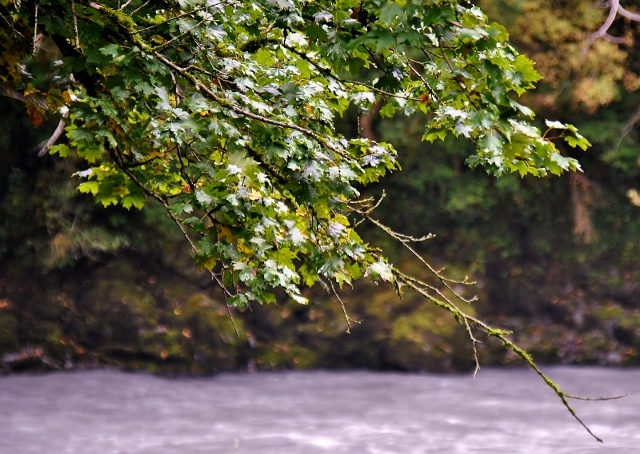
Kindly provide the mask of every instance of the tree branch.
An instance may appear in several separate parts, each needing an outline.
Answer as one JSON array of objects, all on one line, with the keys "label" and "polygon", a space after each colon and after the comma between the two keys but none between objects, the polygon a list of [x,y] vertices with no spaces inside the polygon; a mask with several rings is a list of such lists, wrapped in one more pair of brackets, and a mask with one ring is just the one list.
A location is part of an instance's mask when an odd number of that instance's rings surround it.
[{"label": "tree branch", "polygon": [[629,11],[622,7],[622,6],[618,5],[618,14],[631,20],[632,21],[636,22],[640,22],[640,14],[634,13]]},{"label": "tree branch", "polygon": [[616,144],[615,150],[619,149],[622,142],[628,135],[633,129],[636,124],[640,119],[640,106],[628,120],[625,124],[621,130],[620,136]]},{"label": "tree branch", "polygon": [[[479,363],[476,346],[480,341],[475,337],[473,327],[490,337],[498,339],[506,348],[514,353],[530,367],[554,392],[575,420],[596,440],[602,444],[603,440],[596,435],[577,414],[568,399],[589,400],[609,400],[618,399],[622,396],[592,398],[575,396],[565,392],[547,375],[537,366],[530,354],[508,338],[512,332],[498,329],[463,311],[457,306],[453,300],[438,289],[421,280],[408,275],[392,265],[392,271],[396,287],[403,285],[412,289],[436,306],[448,311],[457,322],[464,325],[472,341],[474,357],[476,364],[475,374],[479,369]],[[466,279],[462,281],[457,281],[446,278],[428,264],[426,260],[408,246],[408,237],[398,234],[379,222],[366,215],[367,219],[410,250],[452,293],[454,297],[466,303],[470,303],[447,284],[449,283],[469,283]]]},{"label": "tree branch", "polygon": [[631,12],[620,5],[620,0],[610,0],[607,5],[610,9],[607,18],[600,28],[590,36],[587,47],[587,51],[595,41],[600,38],[603,38],[613,43],[620,44],[626,43],[626,39],[619,37],[615,37],[609,34],[608,31],[617,17],[620,16],[624,17],[634,22],[640,22],[640,14]]},{"label": "tree branch", "polygon": [[33,38],[33,45],[32,54],[35,55],[37,50],[38,34],[37,30],[38,24],[38,5],[36,2],[35,9],[34,25]]},{"label": "tree branch", "polygon": [[[26,104],[32,104],[43,110],[48,110],[48,105],[44,99],[32,95],[26,96],[18,91],[7,88],[2,88],[0,91],[0,95],[15,99]],[[63,133],[66,125],[64,119],[68,117],[68,112],[64,112],[56,128],[49,139],[38,149],[38,157],[44,156],[48,151],[50,146],[54,144],[60,137]]]},{"label": "tree branch", "polygon": [[53,145],[60,137],[64,133],[65,123],[64,118],[61,118],[56,128],[51,136],[39,150],[38,153],[38,157],[43,157],[48,151],[51,145]]},{"label": "tree branch", "polygon": [[27,104],[31,103],[32,104],[43,110],[48,110],[48,106],[46,102],[41,98],[36,96],[30,95],[26,96],[18,91],[8,88],[4,87],[0,89],[0,95],[15,99],[24,103]]}]

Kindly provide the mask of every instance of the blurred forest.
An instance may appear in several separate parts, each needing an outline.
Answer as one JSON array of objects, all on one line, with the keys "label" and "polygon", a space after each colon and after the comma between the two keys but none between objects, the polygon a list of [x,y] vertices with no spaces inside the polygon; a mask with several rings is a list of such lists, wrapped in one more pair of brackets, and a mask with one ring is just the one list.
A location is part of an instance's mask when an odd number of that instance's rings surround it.
[{"label": "blurred forest", "polygon": [[[352,111],[342,124],[344,134],[362,134],[397,144],[403,169],[367,191],[372,197],[387,194],[376,215],[398,231],[415,235],[434,233],[437,237],[421,245],[421,252],[453,276],[471,275],[479,284],[461,291],[480,298],[469,310],[502,327],[516,331],[515,340],[541,363],[640,364],[640,133],[640,25],[618,18],[608,33],[624,38],[618,43],[598,38],[589,47],[589,37],[604,21],[608,10],[591,1],[485,0],[478,2],[487,14],[506,26],[516,47],[535,61],[544,79],[523,101],[542,117],[575,124],[594,146],[585,153],[563,150],[579,159],[585,172],[544,179],[511,175],[496,179],[464,165],[471,146],[457,139],[432,144],[421,142],[423,117],[385,119]],[[277,307],[256,307],[229,315],[217,287],[194,267],[183,240],[161,208],[150,205],[142,211],[96,205],[90,195],[79,194],[71,174],[84,167],[72,159],[36,155],[40,143],[50,136],[58,121],[48,118],[37,129],[20,102],[0,98],[0,371],[87,367],[107,365],[166,373],[211,373],[215,371],[323,367],[445,371],[472,369],[473,358],[467,332],[448,315],[409,293],[400,302],[391,287],[362,284],[343,293],[351,317],[362,321],[348,332],[340,304],[320,288],[308,289],[309,306],[281,299]],[[487,340],[478,351],[483,364],[511,364],[517,359]],[[376,232],[363,230],[365,238],[388,249],[396,246]],[[390,256],[408,270],[418,266],[399,249]],[[31,71],[41,70],[44,84],[50,73],[33,61]]]}]

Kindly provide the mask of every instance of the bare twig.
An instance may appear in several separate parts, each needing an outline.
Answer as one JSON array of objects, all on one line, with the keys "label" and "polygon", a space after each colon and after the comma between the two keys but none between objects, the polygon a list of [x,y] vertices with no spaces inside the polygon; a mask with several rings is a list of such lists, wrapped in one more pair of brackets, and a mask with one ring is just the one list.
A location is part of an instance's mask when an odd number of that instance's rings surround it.
[{"label": "bare twig", "polygon": [[48,110],[48,105],[44,99],[40,97],[36,96],[32,94],[30,95],[24,96],[24,94],[12,89],[2,87],[4,88],[0,88],[0,96],[4,96],[9,97],[15,99],[24,103],[31,103],[35,105],[39,108],[43,110]]},{"label": "bare twig", "polygon": [[[427,299],[438,306],[450,312],[457,321],[470,325],[476,326],[489,336],[494,337],[501,341],[504,346],[513,352],[529,366],[555,393],[560,399],[564,406],[578,423],[596,440],[601,443],[604,441],[596,435],[591,430],[577,414],[574,408],[569,404],[568,399],[576,399],[576,396],[565,393],[554,381],[543,372],[539,368],[528,353],[506,337],[510,334],[510,332],[494,328],[478,319],[460,311],[449,301],[444,301],[437,298],[430,294],[416,282],[416,280],[402,273],[398,270],[394,268],[394,274],[402,283],[415,290]],[[616,396],[612,398],[581,398],[581,400],[607,400],[620,397]]]},{"label": "bare twig", "polygon": [[227,298],[226,294],[224,295],[225,299],[225,304],[227,312],[228,315],[232,323],[235,332],[238,338],[241,336],[237,327],[231,311],[231,306],[227,303],[226,302]]},{"label": "bare twig", "polygon": [[[575,396],[565,392],[539,368],[530,355],[508,338],[511,332],[495,328],[479,319],[464,312],[446,295],[427,283],[404,273],[397,268],[392,267],[393,275],[397,285],[404,285],[414,290],[435,305],[449,312],[458,323],[464,324],[473,344],[473,352],[476,363],[475,374],[480,369],[476,346],[479,342],[472,331],[474,327],[491,337],[497,338],[506,348],[514,353],[530,367],[552,389],[575,420],[598,442],[602,442],[602,439],[595,435],[579,416],[570,404],[568,399],[587,400],[609,400],[621,398],[622,396],[592,398]],[[444,277],[409,246],[406,236],[399,235],[384,225],[367,215],[367,219],[407,247],[459,300],[467,302],[464,298],[452,289],[448,284],[457,282]],[[459,283],[468,283],[466,279]]]},{"label": "bare twig", "polygon": [[411,71],[412,72],[422,81],[424,85],[428,90],[431,95],[434,99],[434,100],[438,100],[439,99],[437,95],[431,87],[427,80],[423,77],[421,73],[416,69],[414,67],[412,64],[413,61],[410,60],[408,65]]},{"label": "bare twig", "polygon": [[132,16],[139,12],[141,10],[145,7],[150,3],[150,0],[145,1],[142,5],[132,12],[129,14]]},{"label": "bare twig", "polygon": [[17,34],[24,39],[25,37],[20,31],[16,30],[12,23],[6,18],[4,14],[0,13],[0,17],[6,22],[7,26],[11,29],[12,33],[13,33]]},{"label": "bare twig", "polygon": [[[618,2],[617,1],[618,5],[617,12],[622,16],[635,22],[640,22],[640,14],[634,13],[627,10],[618,4],[620,3]],[[613,0],[612,3],[614,3]]]},{"label": "bare twig", "polygon": [[347,323],[347,327],[346,332],[349,334],[351,334],[350,328],[352,323],[356,323],[357,324],[361,323],[360,321],[356,320],[355,320],[348,315],[344,301],[341,298],[335,288],[334,284],[330,280],[330,287],[333,293],[338,300],[341,306],[344,316],[345,319]]},{"label": "bare twig", "polygon": [[38,26],[38,6],[37,2],[35,6],[34,21],[33,44],[33,47],[32,54],[35,55],[37,50],[38,34],[37,28]]},{"label": "bare twig", "polygon": [[40,157],[44,156],[48,151],[51,146],[57,141],[64,132],[65,124],[64,118],[61,118],[56,128],[51,136],[45,143],[42,147],[40,147],[37,155]]},{"label": "bare twig", "polygon": [[585,401],[603,401],[616,400],[621,399],[628,396],[627,394],[609,397],[601,397],[593,398],[578,396],[567,394],[565,392],[565,396],[570,399]]},{"label": "bare twig", "polygon": [[620,16],[624,17],[634,22],[640,22],[640,14],[631,12],[620,5],[620,0],[610,0],[608,3],[609,9],[609,13],[606,20],[597,31],[591,34],[586,49],[587,51],[595,41],[600,38],[606,39],[608,41],[618,44],[623,44],[627,42],[624,38],[615,37],[607,33],[608,31],[617,17]]},{"label": "bare twig", "polygon": [[[452,52],[455,52],[447,44],[443,39],[439,39],[438,43],[441,54],[443,58],[450,70],[451,74],[455,74],[455,70],[452,64],[444,51],[444,46]],[[453,77],[453,79],[458,85],[469,101],[478,111],[479,109],[477,103],[472,99],[468,89],[464,83],[457,77]]]},{"label": "bare twig", "polygon": [[[457,298],[466,304],[470,305],[477,300],[477,296],[473,296],[472,298],[465,298],[453,289],[451,284],[472,285],[476,282],[470,281],[467,276],[462,280],[456,280],[445,276],[438,270],[432,267],[414,248],[410,246],[410,243],[424,241],[433,237],[431,234],[420,238],[413,238],[413,237],[395,232],[385,225],[367,215],[367,219],[386,233],[398,241],[414,256]],[[440,291],[434,288],[440,295],[444,297],[440,292]]]},{"label": "bare twig", "polygon": [[628,42],[627,38],[623,37],[617,37],[613,36],[608,33],[606,33],[601,37],[604,39],[609,42],[616,44],[625,44]]},{"label": "bare twig", "polygon": [[633,128],[640,119],[640,108],[638,108],[634,114],[630,117],[621,130],[621,134],[616,144],[616,149],[618,149],[622,142],[633,129]]},{"label": "bare twig", "polygon": [[[188,234],[180,220],[175,216],[166,200],[161,196],[148,188],[127,168],[119,163],[117,163],[120,168],[133,182],[137,184],[144,193],[160,202],[164,207],[169,216],[177,226],[189,244],[194,254],[197,254],[198,250],[197,246]],[[219,287],[222,289],[226,296],[233,296],[233,294],[228,290],[224,284],[212,270],[208,270],[213,280],[215,280]]]},{"label": "bare twig", "polygon": [[[144,193],[160,202],[164,207],[168,215],[177,226],[189,244],[194,254],[197,254],[198,248],[187,232],[180,220],[173,214],[167,201],[161,196],[145,186],[130,170],[116,160],[116,162],[120,168],[133,182],[137,184]],[[237,336],[240,337],[239,331],[231,312],[231,307],[226,302],[228,298],[233,295],[227,288],[213,270],[208,270],[211,277],[222,291],[225,301],[227,311]]]},{"label": "bare twig", "polygon": [[80,51],[80,43],[76,11],[75,4],[75,0],[71,0],[71,7],[73,24],[75,40],[74,46],[77,51]]},{"label": "bare twig", "polygon": [[[5,88],[0,90],[0,95],[12,98],[27,104],[32,104],[43,110],[48,110],[48,103],[41,97],[33,95],[23,96],[25,95],[15,90]],[[64,131],[65,123],[64,119],[68,117],[68,111],[63,114],[56,128],[49,139],[40,147],[38,148],[38,157],[44,156],[52,145],[60,138]]]}]

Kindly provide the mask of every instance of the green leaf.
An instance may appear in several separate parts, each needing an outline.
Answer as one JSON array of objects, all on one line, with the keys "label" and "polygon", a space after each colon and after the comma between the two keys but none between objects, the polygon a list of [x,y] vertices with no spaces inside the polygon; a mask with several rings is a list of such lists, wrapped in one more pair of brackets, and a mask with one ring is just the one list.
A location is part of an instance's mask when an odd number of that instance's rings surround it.
[{"label": "green leaf", "polygon": [[69,147],[65,144],[54,144],[56,145],[51,145],[49,148],[49,154],[53,154],[52,155],[57,153],[60,157],[68,157],[71,151]]},{"label": "green leaf", "polygon": [[78,190],[82,193],[90,193],[95,196],[98,194],[100,186],[98,182],[96,181],[88,181],[82,183],[78,185]]},{"label": "green leaf", "polygon": [[146,203],[145,197],[140,194],[129,194],[122,198],[121,203],[124,208],[129,209],[133,206],[138,209],[143,209]]},{"label": "green leaf", "polygon": [[384,281],[390,282],[394,281],[394,277],[393,272],[390,266],[386,263],[381,261],[377,261],[369,266],[366,271],[365,276],[367,276],[374,280],[382,279]]},{"label": "green leaf", "polygon": [[565,141],[572,147],[578,147],[586,151],[586,149],[590,147],[591,143],[584,137],[577,133],[574,135],[568,135],[564,137]]},{"label": "green leaf", "polygon": [[380,11],[380,20],[388,25],[390,25],[396,22],[396,18],[399,18],[401,21],[405,19],[405,14],[403,9],[395,2],[388,2]]},{"label": "green leaf", "polygon": [[120,46],[115,43],[113,43],[108,45],[101,48],[100,49],[100,53],[104,54],[102,55],[110,56],[114,58],[118,56],[119,54],[118,50]]},{"label": "green leaf", "polygon": [[500,138],[493,134],[484,134],[478,142],[479,146],[482,150],[490,152],[494,154],[500,154],[502,150],[504,142]]},{"label": "green leaf", "polygon": [[383,30],[370,35],[372,37],[377,38],[375,42],[375,48],[377,51],[390,49],[396,46],[397,42],[396,36],[391,31]]},{"label": "green leaf", "polygon": [[521,74],[523,82],[530,82],[530,83],[539,81],[542,77],[534,68],[534,63],[524,55],[518,55],[515,60],[513,66],[514,70]]},{"label": "green leaf", "polygon": [[244,307],[248,304],[249,300],[245,294],[239,293],[228,298],[227,303],[230,306],[237,307],[239,308]]}]

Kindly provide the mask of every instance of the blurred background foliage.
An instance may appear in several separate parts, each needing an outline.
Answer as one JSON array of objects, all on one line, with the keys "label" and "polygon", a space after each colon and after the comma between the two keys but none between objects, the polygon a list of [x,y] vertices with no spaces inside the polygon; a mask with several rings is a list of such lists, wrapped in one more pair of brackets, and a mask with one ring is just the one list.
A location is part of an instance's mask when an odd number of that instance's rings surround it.
[{"label": "blurred background foliage", "polygon": [[[535,61],[544,79],[525,100],[542,117],[575,124],[594,146],[586,153],[564,150],[580,159],[585,173],[545,179],[523,178],[511,175],[496,179],[464,165],[471,148],[464,142],[451,139],[433,144],[420,142],[424,117],[385,119],[352,111],[341,124],[345,134],[364,134],[397,144],[403,170],[366,191],[370,196],[386,195],[376,215],[397,230],[412,235],[436,234],[436,238],[421,244],[420,251],[454,277],[472,276],[479,284],[460,291],[480,298],[468,311],[516,332],[516,341],[543,363],[640,364],[640,137],[637,123],[640,118],[640,50],[638,25],[619,18],[609,32],[625,38],[622,45],[600,39],[588,47],[589,36],[603,22],[607,11],[590,1],[481,0],[480,7],[507,27],[516,46]],[[348,332],[340,304],[320,288],[307,290],[312,302],[307,307],[281,299],[277,307],[259,307],[229,315],[217,288],[195,268],[178,233],[159,207],[150,205],[143,212],[96,205],[90,196],[79,194],[71,174],[83,166],[76,160],[37,155],[38,144],[54,130],[57,119],[46,119],[37,129],[20,103],[0,97],[0,355],[0,371],[87,367],[105,365],[167,373],[210,373],[214,371],[322,367],[412,370],[467,370],[474,365],[467,333],[446,314],[409,293],[399,302],[392,288],[363,284],[344,290],[344,301],[351,317],[361,321]],[[371,242],[386,248],[395,262],[416,273],[417,263],[381,234],[363,225],[362,232]],[[481,345],[480,354],[483,364],[509,364],[517,361],[488,340]]]}]

